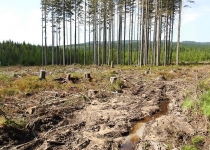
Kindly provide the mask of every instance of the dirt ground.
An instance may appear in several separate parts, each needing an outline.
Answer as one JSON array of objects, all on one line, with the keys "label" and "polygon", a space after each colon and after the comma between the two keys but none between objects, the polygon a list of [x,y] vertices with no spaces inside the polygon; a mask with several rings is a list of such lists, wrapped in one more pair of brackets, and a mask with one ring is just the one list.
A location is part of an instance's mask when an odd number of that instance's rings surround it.
[{"label": "dirt ground", "polygon": [[[47,78],[40,82],[61,84],[66,88],[62,89],[53,87],[49,89],[33,92],[19,92],[18,94],[6,95],[0,97],[1,110],[0,115],[0,149],[41,150],[53,150],[62,149],[66,150],[70,149],[75,150],[152,150],[175,150],[182,149],[186,145],[191,145],[191,138],[196,135],[201,135],[205,137],[204,143],[197,145],[197,149],[210,149],[209,128],[208,120],[198,113],[192,118],[191,111],[183,111],[182,104],[186,97],[190,95],[196,99],[199,93],[197,88],[199,81],[204,80],[210,77],[209,71],[210,66],[179,66],[143,68],[135,67],[124,67],[116,66],[114,69],[107,66],[85,66],[47,67],[45,68]],[[32,76],[38,79],[39,71],[43,67],[6,67],[0,69],[2,74],[13,77],[15,81]],[[118,79],[112,85],[110,82],[110,77],[115,77]],[[69,78],[65,78],[67,73],[75,75]],[[0,89],[9,88],[1,84]],[[7,120],[1,124],[2,119]],[[90,76],[86,75],[90,72]]]}]

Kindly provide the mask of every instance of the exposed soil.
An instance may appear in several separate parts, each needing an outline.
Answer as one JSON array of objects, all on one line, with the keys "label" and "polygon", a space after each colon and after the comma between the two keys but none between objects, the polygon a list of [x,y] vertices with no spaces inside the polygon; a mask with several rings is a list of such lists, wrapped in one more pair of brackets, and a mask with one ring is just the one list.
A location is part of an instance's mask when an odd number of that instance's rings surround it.
[{"label": "exposed soil", "polygon": [[[120,90],[107,90],[106,86],[110,84],[108,78],[106,84],[93,79],[101,73],[109,73],[108,67],[82,68],[69,66],[68,68],[64,68],[62,73],[69,69],[73,72],[78,72],[82,73],[91,72],[91,80],[87,80],[82,77],[72,77],[72,83],[66,82],[65,77],[43,82],[58,82],[62,84],[70,85],[68,91],[53,89],[39,92],[34,94],[28,93],[21,97],[20,95],[3,97],[1,101],[1,107],[3,112],[0,115],[10,120],[17,120],[20,118],[25,121],[24,127],[15,122],[10,122],[5,125],[0,125],[0,149],[41,150],[59,149],[86,150],[116,150],[120,149],[125,150],[155,150],[180,149],[185,145],[190,143],[191,137],[199,133],[205,136],[205,140],[203,144],[198,146],[199,149],[209,149],[210,141],[208,138],[208,124],[203,117],[198,115],[196,119],[189,119],[189,113],[182,110],[181,106],[187,95],[192,95],[197,96],[196,88],[197,80],[209,77],[209,72],[206,71],[209,66],[186,67],[158,69],[154,69],[150,72],[144,73],[149,69],[131,69],[111,68],[117,78],[123,81],[123,85]],[[79,83],[90,84],[92,89],[88,88],[84,89],[74,86]],[[5,68],[1,69],[12,72],[14,68]],[[36,71],[32,69],[28,75],[34,75]],[[95,82],[97,82],[97,86],[93,89]],[[49,68],[46,72],[52,72]]]}]

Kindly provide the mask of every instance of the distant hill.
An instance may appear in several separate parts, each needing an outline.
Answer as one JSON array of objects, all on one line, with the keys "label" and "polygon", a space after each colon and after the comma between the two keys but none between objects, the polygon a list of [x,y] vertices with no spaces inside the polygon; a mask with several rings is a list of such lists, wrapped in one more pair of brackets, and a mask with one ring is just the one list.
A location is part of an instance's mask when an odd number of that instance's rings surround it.
[{"label": "distant hill", "polygon": [[203,42],[189,41],[183,41],[180,43],[189,44],[199,44],[206,45],[210,45],[210,42]]},{"label": "distant hill", "polygon": [[[182,44],[190,44],[201,45],[199,44],[204,45],[210,45],[210,42],[203,42],[189,41],[181,41]],[[125,40],[125,45],[126,44],[130,43],[129,42],[129,40]],[[133,42],[131,43],[136,44],[137,42],[137,40],[133,40]],[[76,44],[82,46],[85,44],[83,43],[79,43],[81,44]],[[92,45],[95,43],[92,41],[90,43]],[[117,44],[117,41],[114,41],[114,44]],[[103,44],[103,41],[99,42],[102,44]],[[124,41],[121,41],[122,45],[124,42]],[[88,46],[89,42],[86,43]],[[107,45],[109,43],[107,40]],[[173,42],[175,44],[178,42]],[[98,44],[98,41],[95,42]],[[164,42],[163,39],[162,42]],[[73,43],[72,46],[74,45]],[[68,46],[70,46],[69,44]]]}]

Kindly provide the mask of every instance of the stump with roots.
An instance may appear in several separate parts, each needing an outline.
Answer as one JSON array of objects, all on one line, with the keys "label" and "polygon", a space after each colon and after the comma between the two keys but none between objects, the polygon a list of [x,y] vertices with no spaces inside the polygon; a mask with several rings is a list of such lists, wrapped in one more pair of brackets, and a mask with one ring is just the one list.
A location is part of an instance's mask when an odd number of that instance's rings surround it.
[{"label": "stump with roots", "polygon": [[44,70],[40,70],[40,74],[39,79],[41,80],[45,79],[46,75],[46,71]]},{"label": "stump with roots", "polygon": [[91,79],[90,73],[85,73],[84,76],[85,79]]},{"label": "stump with roots", "polygon": [[66,81],[70,81],[71,77],[71,74],[68,73],[66,76]]},{"label": "stump with roots", "polygon": [[117,78],[118,77],[110,77],[110,83],[112,84],[116,82]]}]

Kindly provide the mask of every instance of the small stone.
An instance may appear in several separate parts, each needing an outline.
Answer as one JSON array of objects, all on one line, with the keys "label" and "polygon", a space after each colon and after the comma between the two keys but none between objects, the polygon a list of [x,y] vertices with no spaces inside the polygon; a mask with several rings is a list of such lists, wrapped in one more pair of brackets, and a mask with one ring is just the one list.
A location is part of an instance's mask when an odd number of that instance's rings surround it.
[{"label": "small stone", "polygon": [[141,95],[143,96],[141,97],[146,98],[146,95],[144,94]]}]

